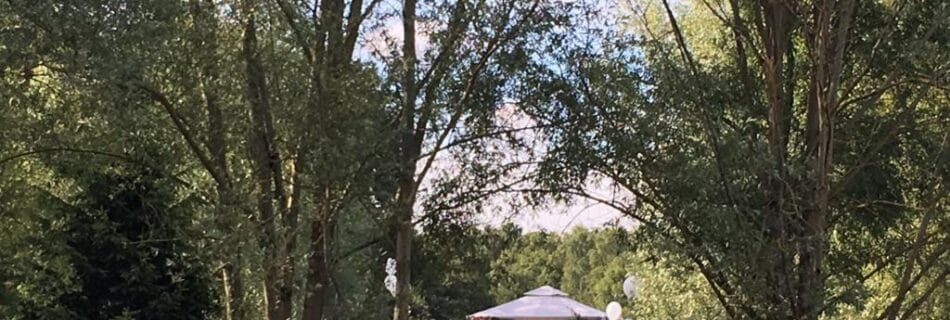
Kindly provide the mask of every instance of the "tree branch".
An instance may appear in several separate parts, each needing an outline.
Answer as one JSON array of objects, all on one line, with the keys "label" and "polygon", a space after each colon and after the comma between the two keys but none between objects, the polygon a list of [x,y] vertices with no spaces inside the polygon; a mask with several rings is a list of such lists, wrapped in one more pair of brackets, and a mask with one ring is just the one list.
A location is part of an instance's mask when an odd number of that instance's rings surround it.
[{"label": "tree branch", "polygon": [[183,117],[179,114],[177,110],[164,94],[144,83],[138,83],[137,87],[146,92],[153,101],[157,102],[171,119],[176,128],[185,140],[189,148],[196,157],[199,162],[212,177],[218,185],[227,185],[227,181],[222,173],[217,170],[213,163],[200,146],[196,138],[189,128]]},{"label": "tree branch", "polygon": [[298,43],[298,45],[309,63],[314,63],[313,56],[310,45],[299,26],[297,22],[297,14],[293,7],[285,0],[275,0],[286,21],[290,27],[295,39]]},{"label": "tree branch", "polygon": [[[489,41],[488,45],[471,72],[465,88],[462,92],[461,97],[455,103],[455,111],[445,128],[437,139],[428,159],[420,172],[416,178],[416,181],[420,181],[426,176],[432,165],[444,142],[463,115],[465,110],[464,106],[468,102],[480,76],[488,61],[498,48],[516,35],[527,21],[535,12],[540,3],[540,0],[535,0],[528,11],[516,25],[508,32]],[[419,184],[415,184],[417,189]]]}]

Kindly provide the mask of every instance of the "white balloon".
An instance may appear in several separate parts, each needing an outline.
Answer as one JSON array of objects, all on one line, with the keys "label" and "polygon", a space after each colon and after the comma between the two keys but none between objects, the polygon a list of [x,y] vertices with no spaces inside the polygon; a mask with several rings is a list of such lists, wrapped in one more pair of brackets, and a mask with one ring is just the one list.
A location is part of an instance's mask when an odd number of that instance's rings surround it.
[{"label": "white balloon", "polygon": [[389,274],[384,280],[384,284],[387,290],[395,297],[396,293],[397,279],[395,275]]},{"label": "white balloon", "polygon": [[623,291],[625,295],[629,298],[634,298],[637,294],[641,286],[639,280],[632,276],[626,278],[623,284]]},{"label": "white balloon", "polygon": [[390,275],[395,275],[396,273],[396,260],[392,258],[388,258],[385,269],[387,274]]},{"label": "white balloon", "polygon": [[620,304],[614,301],[609,303],[606,308],[606,313],[609,320],[617,320],[621,319],[622,313],[622,308]]}]

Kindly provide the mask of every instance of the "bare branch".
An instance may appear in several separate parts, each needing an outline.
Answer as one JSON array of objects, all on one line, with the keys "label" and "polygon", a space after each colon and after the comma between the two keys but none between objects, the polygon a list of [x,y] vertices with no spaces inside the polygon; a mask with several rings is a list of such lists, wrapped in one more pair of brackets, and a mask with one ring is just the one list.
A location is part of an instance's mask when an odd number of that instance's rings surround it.
[{"label": "bare branch", "polygon": [[219,185],[226,185],[227,181],[222,173],[219,172],[203,149],[202,149],[195,136],[189,129],[189,127],[182,116],[180,115],[175,107],[167,98],[163,93],[143,83],[138,83],[137,87],[146,92],[153,101],[157,102],[171,119],[176,128],[185,140],[189,148],[196,157],[199,162]]},{"label": "bare branch", "polygon": [[285,0],[275,0],[278,6],[290,28],[298,45],[302,51],[308,62],[313,62],[313,56],[310,45],[302,31],[297,23],[298,15],[295,9]]},{"label": "bare branch", "polygon": [[533,16],[540,4],[540,0],[535,0],[532,6],[517,24],[508,32],[499,37],[493,38],[488,44],[486,49],[472,69],[466,85],[459,98],[455,103],[455,110],[448,123],[437,139],[428,159],[415,180],[418,181],[425,177],[447,138],[463,115],[465,110],[464,106],[471,97],[472,93],[476,87],[477,81],[490,58],[501,46],[515,36],[525,24],[529,18]]}]

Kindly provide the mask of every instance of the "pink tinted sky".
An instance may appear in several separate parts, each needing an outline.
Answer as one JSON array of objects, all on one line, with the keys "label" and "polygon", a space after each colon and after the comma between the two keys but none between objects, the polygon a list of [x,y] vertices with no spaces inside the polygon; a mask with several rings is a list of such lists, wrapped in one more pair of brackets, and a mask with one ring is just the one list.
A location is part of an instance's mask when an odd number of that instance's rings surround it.
[{"label": "pink tinted sky", "polygon": [[516,212],[514,208],[511,213],[506,215],[493,213],[480,215],[477,219],[478,223],[488,226],[497,226],[506,222],[512,222],[527,231],[565,232],[577,227],[596,228],[613,225],[631,228],[635,226],[634,220],[620,214],[615,210],[603,204],[595,204],[588,201],[579,200],[572,204],[562,204],[552,205],[542,209],[526,209]]},{"label": "pink tinted sky", "polygon": [[[541,208],[527,208],[507,203],[504,197],[495,197],[489,206],[495,208],[487,213],[479,214],[476,218],[477,223],[489,226],[497,226],[507,222],[515,223],[526,231],[539,231],[560,232],[569,231],[576,227],[597,228],[609,225],[632,227],[636,224],[633,219],[624,216],[610,207],[584,199],[575,199],[569,203],[554,203]],[[381,58],[389,58],[387,52],[393,48],[389,47],[402,41],[402,25],[396,16],[385,21],[378,27],[367,31],[363,36],[357,56],[372,61],[375,52]],[[521,127],[532,126],[534,122],[518,114],[515,104],[511,103],[499,109],[498,117],[502,121],[508,121],[512,127]],[[438,156],[433,171],[422,184],[423,188],[439,175],[435,172],[452,175],[453,165],[446,157]],[[429,32],[438,26],[426,25],[418,25],[416,49],[420,54],[429,48]],[[616,195],[609,186],[602,183],[588,185],[587,192],[606,198],[611,198]],[[382,8],[394,11],[398,10],[398,2],[383,1]],[[604,6],[608,6],[615,1],[586,0]],[[538,141],[537,151],[541,151],[543,142]]]}]

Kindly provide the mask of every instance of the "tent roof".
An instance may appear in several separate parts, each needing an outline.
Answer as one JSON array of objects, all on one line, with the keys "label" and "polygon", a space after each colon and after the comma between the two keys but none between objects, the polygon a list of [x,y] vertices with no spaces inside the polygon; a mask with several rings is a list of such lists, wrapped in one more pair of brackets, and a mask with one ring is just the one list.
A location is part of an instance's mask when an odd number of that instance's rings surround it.
[{"label": "tent roof", "polygon": [[567,297],[568,295],[562,291],[546,285],[529,291],[524,293],[525,296],[563,296]]},{"label": "tent roof", "polygon": [[549,286],[545,286],[526,292],[524,297],[469,315],[468,318],[473,320],[492,319],[519,320],[565,320],[569,319],[598,320],[606,319],[605,313],[592,307],[583,304],[569,298],[567,294]]}]

